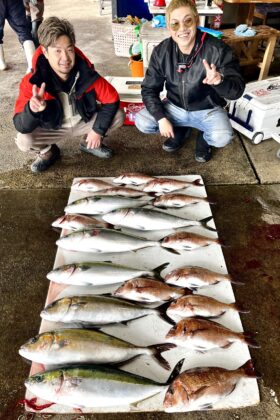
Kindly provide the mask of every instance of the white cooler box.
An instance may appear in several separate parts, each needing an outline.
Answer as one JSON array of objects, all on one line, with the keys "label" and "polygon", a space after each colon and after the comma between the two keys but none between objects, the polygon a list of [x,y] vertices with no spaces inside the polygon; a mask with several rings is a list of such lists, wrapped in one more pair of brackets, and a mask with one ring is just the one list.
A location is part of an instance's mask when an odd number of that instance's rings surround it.
[{"label": "white cooler box", "polygon": [[[272,138],[280,143],[280,77],[272,78],[247,84],[245,91],[242,97],[235,101],[231,101],[229,111],[229,116],[232,127],[250,139],[255,145],[266,139]],[[280,148],[278,154],[280,153]]]}]

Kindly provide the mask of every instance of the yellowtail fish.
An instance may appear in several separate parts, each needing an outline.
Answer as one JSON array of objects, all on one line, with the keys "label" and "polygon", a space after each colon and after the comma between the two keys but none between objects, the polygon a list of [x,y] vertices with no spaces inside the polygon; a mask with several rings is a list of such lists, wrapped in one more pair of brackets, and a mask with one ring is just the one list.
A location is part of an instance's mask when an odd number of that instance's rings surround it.
[{"label": "yellowtail fish", "polygon": [[117,253],[137,250],[148,247],[159,247],[160,243],[156,241],[152,241],[136,236],[127,234],[114,230],[99,228],[89,230],[85,230],[73,232],[57,240],[56,243],[61,248],[72,251],[102,253]]},{"label": "yellowtail fish", "polygon": [[155,195],[154,194],[131,188],[118,186],[114,186],[116,187],[108,188],[108,189],[95,192],[92,193],[91,196],[97,195],[102,196],[119,196],[130,197],[134,197],[136,198],[145,196],[148,197],[152,197]]},{"label": "yellowtail fish", "polygon": [[157,179],[153,179],[146,183],[143,187],[143,191],[148,192],[167,193],[185,188],[192,186],[202,186],[204,185],[200,183],[200,179],[197,179],[193,181],[185,181],[177,180],[169,178],[155,178]]},{"label": "yellowtail fish", "polygon": [[130,172],[132,173],[124,173],[113,179],[113,183],[119,184],[122,185],[133,185],[138,186],[146,183],[149,181],[154,179],[154,177],[145,174],[134,172]]},{"label": "yellowtail fish", "polygon": [[110,227],[110,225],[93,217],[83,215],[79,214],[66,214],[56,219],[52,224],[52,226],[56,228],[77,231],[75,230],[90,229],[97,227],[101,227],[106,228]]},{"label": "yellowtail fish", "polygon": [[175,367],[166,383],[162,384],[146,378],[130,373],[100,365],[71,366],[67,366],[35,374],[29,377],[25,382],[26,388],[33,394],[45,400],[55,403],[76,408],[94,407],[128,406],[134,403],[139,402],[166,390],[168,386],[179,373],[182,364],[181,360]]},{"label": "yellowtail fish", "polygon": [[201,197],[184,194],[174,193],[167,193],[169,194],[164,194],[154,199],[153,204],[155,207],[164,208],[181,208],[190,205],[197,204],[202,202],[206,202],[209,203],[209,201],[207,197]]},{"label": "yellowtail fish", "polygon": [[163,405],[166,412],[185,412],[197,410],[203,410],[212,409],[214,404],[233,392],[237,384],[242,378],[255,379],[261,378],[254,368],[252,361],[248,360],[245,364],[235,370],[230,370],[218,367],[204,367],[187,370],[181,373],[172,383],[169,387],[166,393]]},{"label": "yellowtail fish", "polygon": [[145,276],[153,277],[154,276],[160,276],[160,272],[164,270],[168,265],[168,263],[164,263],[152,270],[143,270],[136,268],[111,263],[111,262],[101,262],[92,262],[74,263],[60,266],[51,271],[47,275],[48,279],[57,283],[68,284],[82,286],[90,286],[88,285],[96,286],[109,285],[123,282],[130,279]]},{"label": "yellowtail fish", "polygon": [[128,197],[118,196],[101,196],[92,196],[76,200],[65,207],[65,213],[76,213],[96,215],[100,214],[104,214],[112,211],[116,209],[130,207],[136,207],[143,206],[147,204],[147,200],[139,198]]},{"label": "yellowtail fish", "polygon": [[187,287],[192,290],[195,290],[199,288],[217,284],[223,281],[231,282],[237,284],[244,284],[231,278],[229,274],[225,274],[214,272],[205,268],[193,266],[186,266],[173,270],[165,275],[164,279],[167,283],[182,287]]},{"label": "yellowtail fish", "polygon": [[56,322],[71,323],[85,325],[85,326],[89,325],[104,326],[109,324],[126,323],[129,321],[153,314],[158,315],[163,319],[169,323],[174,324],[166,314],[165,304],[157,308],[152,308],[143,306],[112,297],[93,295],[80,295],[61,298],[47,305],[41,312],[41,317],[49,321]]},{"label": "yellowtail fish", "polygon": [[176,228],[194,226],[202,226],[209,230],[216,230],[207,225],[213,218],[210,216],[198,221],[194,220],[186,219],[152,209],[139,208],[135,209],[129,208],[124,208],[122,209],[117,209],[107,213],[102,217],[105,221],[113,225],[132,228],[132,229],[148,231],[157,230],[166,230]]},{"label": "yellowtail fish", "polygon": [[193,317],[205,317],[207,318],[218,317],[222,315],[227,312],[232,311],[245,313],[250,311],[245,310],[236,303],[224,303],[210,297],[201,295],[190,295],[186,296],[183,296],[174,301],[170,303],[170,305],[167,310],[168,315],[172,317],[178,317],[182,318]]},{"label": "yellowtail fish", "polygon": [[86,178],[84,179],[78,180],[73,184],[71,188],[72,190],[88,192],[94,192],[104,190],[112,187],[112,184],[109,183],[105,181],[98,179],[90,178]]},{"label": "yellowtail fish", "polygon": [[187,348],[203,352],[218,348],[225,349],[232,345],[233,343],[238,342],[246,344],[251,347],[258,348],[259,346],[253,338],[251,333],[235,332],[213,321],[196,318],[187,318],[180,321],[167,333],[166,337],[168,341]]},{"label": "yellowtail fish", "polygon": [[169,370],[170,366],[166,359],[163,358],[162,353],[176,347],[176,345],[169,343],[146,346],[137,346],[107,334],[98,331],[75,328],[62,329],[44,332],[32,338],[19,348],[19,354],[26,359],[45,365],[57,365],[89,363],[104,364],[111,364],[125,362],[131,359],[145,355],[155,358],[163,368]]},{"label": "yellowtail fish", "polygon": [[119,297],[130,300],[145,303],[151,303],[163,301],[169,301],[177,298],[184,295],[192,293],[189,289],[173,287],[166,284],[161,281],[153,279],[145,278],[135,278],[127,281],[115,291],[113,293],[114,296]]}]

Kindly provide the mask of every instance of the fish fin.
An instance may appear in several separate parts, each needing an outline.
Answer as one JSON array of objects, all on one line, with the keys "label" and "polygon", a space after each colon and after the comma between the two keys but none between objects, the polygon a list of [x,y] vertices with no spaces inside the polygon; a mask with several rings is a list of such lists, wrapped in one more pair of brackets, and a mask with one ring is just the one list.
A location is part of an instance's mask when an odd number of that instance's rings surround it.
[{"label": "fish fin", "polygon": [[179,360],[173,369],[167,381],[166,380],[166,385],[167,385],[171,384],[176,377],[180,374],[181,370],[182,367],[185,360],[186,359],[183,359]]},{"label": "fish fin", "polygon": [[172,325],[176,325],[175,321],[168,316],[166,312],[169,306],[170,306],[170,302],[168,301],[157,307],[156,309],[158,312],[158,314],[163,320]]},{"label": "fish fin", "polygon": [[160,265],[153,269],[154,274],[155,272],[155,277],[157,277],[161,278],[160,274],[169,264],[169,262],[165,262],[167,263],[164,263]]},{"label": "fish fin", "polygon": [[203,186],[205,185],[200,183],[200,179],[197,179],[193,181],[192,184],[196,186]]},{"label": "fish fin", "polygon": [[184,291],[183,296],[188,295],[192,295],[193,294],[193,290],[190,288],[184,288]]},{"label": "fish fin", "polygon": [[149,315],[150,314],[144,314],[146,315],[142,315],[137,318],[134,318],[126,321],[122,321],[117,324],[122,324],[126,326],[127,326],[132,322],[138,319],[140,319]]},{"label": "fish fin", "polygon": [[232,344],[232,342],[231,342],[227,344],[221,347],[221,348],[225,349],[229,348]]},{"label": "fish fin", "polygon": [[171,248],[164,247],[164,249],[168,252],[173,253],[171,254],[181,255],[181,253],[176,250],[175,250]]},{"label": "fish fin", "polygon": [[261,347],[253,337],[253,334],[251,333],[244,333],[243,336],[245,340],[245,343],[250,347],[255,348],[259,348]]},{"label": "fish fin", "polygon": [[203,219],[200,220],[201,225],[205,228],[211,231],[215,231],[216,233],[216,229],[209,226],[208,227],[208,222],[210,222],[213,218],[213,216],[208,216],[210,217],[207,217]]},{"label": "fish fin", "polygon": [[209,410],[213,409],[213,404],[210,403],[206,404],[208,403],[201,405],[200,404],[199,409],[200,411]]},{"label": "fish fin", "polygon": [[254,367],[253,362],[250,358],[246,363],[239,368],[239,369],[244,370],[245,374],[249,377],[256,378],[258,379],[262,377],[262,375],[258,372],[256,371]]},{"label": "fish fin", "polygon": [[131,363],[129,362],[133,362],[133,361],[141,356],[141,354],[137,354],[139,355],[136,355],[127,360],[119,362],[110,363],[110,365],[114,367],[115,368],[122,368],[129,364]]},{"label": "fish fin", "polygon": [[165,370],[170,370],[170,366],[169,362],[165,359],[163,357],[161,354],[161,353],[169,350],[173,348],[178,347],[174,344],[170,343],[164,343],[162,344],[158,344],[149,346],[147,347],[153,351],[153,356]]}]

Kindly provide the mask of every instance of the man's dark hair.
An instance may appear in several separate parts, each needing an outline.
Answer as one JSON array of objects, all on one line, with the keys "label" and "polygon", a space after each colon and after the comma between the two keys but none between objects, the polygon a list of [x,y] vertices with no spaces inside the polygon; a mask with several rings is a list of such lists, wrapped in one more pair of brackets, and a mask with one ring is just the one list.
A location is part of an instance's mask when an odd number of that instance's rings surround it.
[{"label": "man's dark hair", "polygon": [[69,21],[65,19],[60,19],[57,17],[49,17],[42,22],[38,30],[38,37],[40,45],[41,45],[47,49],[50,46],[54,45],[56,40],[61,36],[67,36],[70,40],[73,45],[75,45],[75,34],[73,25]]}]

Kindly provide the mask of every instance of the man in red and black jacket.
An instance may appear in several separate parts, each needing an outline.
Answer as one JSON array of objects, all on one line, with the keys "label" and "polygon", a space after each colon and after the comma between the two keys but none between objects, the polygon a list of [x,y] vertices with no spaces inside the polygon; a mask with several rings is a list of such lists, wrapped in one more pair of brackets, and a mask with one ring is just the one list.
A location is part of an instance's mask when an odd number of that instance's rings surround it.
[{"label": "man in red and black jacket", "polygon": [[107,132],[121,126],[124,120],[124,113],[119,108],[119,96],[115,88],[96,72],[93,65],[75,45],[75,33],[72,25],[67,20],[51,17],[41,23],[38,33],[40,45],[33,57],[33,71],[25,76],[21,81],[19,95],[15,105],[14,124],[18,132],[16,143],[21,151],[36,151],[38,156],[31,166],[32,172],[41,172],[49,168],[60,156],[60,150],[56,144],[66,137],[73,137],[84,136],[85,140],[80,143],[81,150],[101,158],[110,158],[114,152],[102,143],[103,138]]}]

